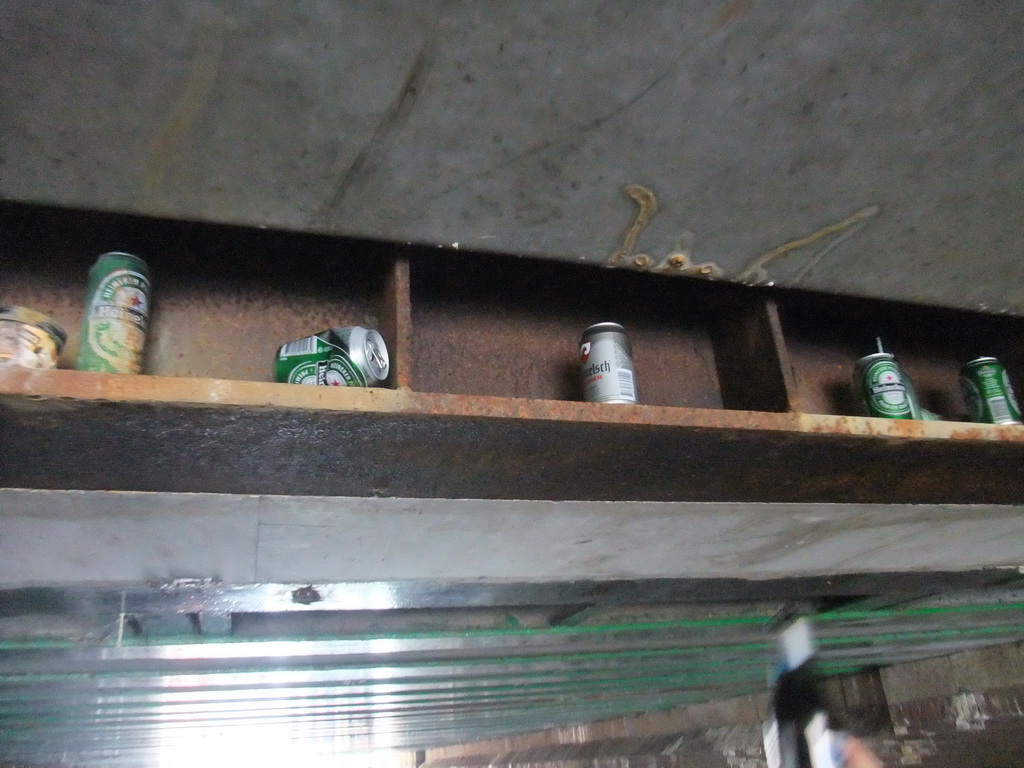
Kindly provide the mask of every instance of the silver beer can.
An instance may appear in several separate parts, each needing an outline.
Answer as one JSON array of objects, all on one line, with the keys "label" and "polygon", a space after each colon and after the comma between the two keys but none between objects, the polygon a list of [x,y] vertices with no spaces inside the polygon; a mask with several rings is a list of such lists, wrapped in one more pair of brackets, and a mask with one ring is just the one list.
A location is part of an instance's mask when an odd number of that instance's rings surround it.
[{"label": "silver beer can", "polygon": [[[343,347],[351,364],[356,368],[356,378],[360,373],[365,382],[362,386],[379,386],[387,379],[390,369],[388,352],[384,341],[378,331],[358,326],[331,329],[335,338]],[[337,384],[352,386],[350,382],[346,380]]]},{"label": "silver beer can", "polygon": [[617,323],[603,322],[588,327],[583,333],[580,344],[580,359],[584,396],[586,402],[605,403],[637,404],[637,400],[632,357],[630,344],[623,327]]}]

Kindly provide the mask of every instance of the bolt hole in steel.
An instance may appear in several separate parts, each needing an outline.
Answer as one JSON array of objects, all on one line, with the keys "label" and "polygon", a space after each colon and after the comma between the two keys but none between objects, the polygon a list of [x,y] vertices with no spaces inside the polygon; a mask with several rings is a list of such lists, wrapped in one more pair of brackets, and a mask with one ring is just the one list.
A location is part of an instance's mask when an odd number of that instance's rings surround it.
[{"label": "bolt hole in steel", "polygon": [[322,596],[311,584],[294,590],[292,593],[292,601],[297,604],[308,605],[322,601]]},{"label": "bolt hole in steel", "polygon": [[143,636],[144,632],[143,626],[140,620],[134,616],[127,616],[124,622],[127,629],[137,638]]}]

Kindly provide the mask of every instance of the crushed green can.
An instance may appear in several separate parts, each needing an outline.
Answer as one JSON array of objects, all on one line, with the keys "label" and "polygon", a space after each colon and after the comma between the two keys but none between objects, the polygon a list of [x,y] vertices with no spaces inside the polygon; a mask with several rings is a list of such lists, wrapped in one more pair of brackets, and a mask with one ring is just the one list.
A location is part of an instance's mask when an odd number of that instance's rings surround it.
[{"label": "crushed green can", "polygon": [[121,252],[110,252],[100,256],[94,266],[90,269],[88,291],[76,366],[78,370],[133,374],[140,372],[149,316],[150,290],[149,270],[145,262],[136,256]]},{"label": "crushed green can", "polygon": [[378,331],[357,326],[330,329],[283,345],[277,351],[274,364],[275,380],[282,383],[330,386],[369,387],[382,385],[389,375],[389,359],[385,342]]},{"label": "crushed green can", "polygon": [[973,421],[977,422],[1010,425],[1022,425],[1022,413],[1011,386],[1007,372],[995,357],[980,357],[965,364],[961,369],[960,382],[961,390]]}]

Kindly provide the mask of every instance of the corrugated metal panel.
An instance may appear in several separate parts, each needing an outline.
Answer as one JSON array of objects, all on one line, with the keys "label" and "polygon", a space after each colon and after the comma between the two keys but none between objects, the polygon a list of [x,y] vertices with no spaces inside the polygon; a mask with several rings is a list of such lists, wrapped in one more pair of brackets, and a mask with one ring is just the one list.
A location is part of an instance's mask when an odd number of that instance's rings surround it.
[{"label": "corrugated metal panel", "polygon": [[[0,754],[11,760],[59,761],[67,756],[76,765],[162,765],[202,743],[207,758],[233,749],[236,756],[257,744],[265,755],[300,748],[295,754],[321,755],[444,744],[671,707],[766,689],[773,660],[772,616],[766,610],[759,614],[637,622],[615,621],[613,613],[578,626],[521,627],[345,634],[314,638],[293,637],[252,641],[136,636],[123,617],[99,642],[8,641],[0,645]],[[931,604],[890,610],[825,613],[817,617],[824,670],[837,673],[949,653],[1024,638],[1024,602]]]}]

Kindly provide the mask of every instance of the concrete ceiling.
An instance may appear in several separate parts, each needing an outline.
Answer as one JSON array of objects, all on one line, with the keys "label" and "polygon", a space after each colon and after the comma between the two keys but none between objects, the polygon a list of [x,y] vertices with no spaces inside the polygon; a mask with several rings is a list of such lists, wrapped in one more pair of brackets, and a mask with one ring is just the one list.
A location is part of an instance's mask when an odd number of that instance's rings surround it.
[{"label": "concrete ceiling", "polygon": [[[604,263],[618,250],[638,208],[622,189],[636,183],[655,193],[659,207],[627,259],[654,267],[676,252],[724,277],[989,310],[1024,312],[1020,242],[1024,239],[1024,53],[1024,4],[958,0],[867,4],[848,0],[576,2],[195,2],[169,0],[159,3],[4,3],[0,17],[0,195],[9,199],[313,231]],[[844,225],[750,267],[757,258],[845,219]]]}]

